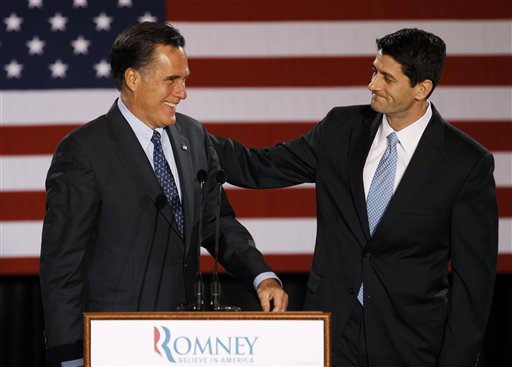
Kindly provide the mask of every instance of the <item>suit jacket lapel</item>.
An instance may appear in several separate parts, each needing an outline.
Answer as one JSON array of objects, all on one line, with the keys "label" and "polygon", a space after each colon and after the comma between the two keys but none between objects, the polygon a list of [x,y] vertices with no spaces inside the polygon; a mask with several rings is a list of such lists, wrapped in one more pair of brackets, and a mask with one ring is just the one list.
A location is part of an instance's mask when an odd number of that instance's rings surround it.
[{"label": "suit jacket lapel", "polygon": [[186,247],[186,251],[188,251],[193,225],[194,201],[194,178],[196,175],[193,171],[192,159],[190,151],[191,147],[187,138],[180,133],[177,125],[173,125],[165,129],[169,136],[173,150],[173,152],[178,169],[182,196],[182,203],[184,215],[184,236]]},{"label": "suit jacket lapel", "polygon": [[432,104],[433,115],[419,142],[415,152],[390,202],[388,207],[379,224],[374,234],[373,238],[378,238],[396,219],[421,188],[430,176],[441,159],[441,154],[437,148],[444,143],[444,137],[443,120]]},{"label": "suit jacket lapel", "polygon": [[[116,143],[114,148],[114,152],[132,174],[141,184],[153,203],[155,203],[157,197],[163,193],[160,185],[157,180],[152,167],[147,157],[135,135],[128,123],[124,118],[118,108],[116,101],[107,114],[110,122],[109,127],[109,134]],[[168,204],[161,212],[171,225],[176,226],[173,215]]]},{"label": "suit jacket lapel", "polygon": [[366,124],[364,122],[360,127],[352,129],[350,138],[348,158],[348,171],[353,200],[357,213],[361,230],[354,233],[359,240],[362,247],[364,248],[370,237],[366,205],[366,200],[364,192],[363,177],[363,171],[367,156],[372,142],[382,118],[382,114],[377,114],[377,117],[372,121],[368,120]]}]

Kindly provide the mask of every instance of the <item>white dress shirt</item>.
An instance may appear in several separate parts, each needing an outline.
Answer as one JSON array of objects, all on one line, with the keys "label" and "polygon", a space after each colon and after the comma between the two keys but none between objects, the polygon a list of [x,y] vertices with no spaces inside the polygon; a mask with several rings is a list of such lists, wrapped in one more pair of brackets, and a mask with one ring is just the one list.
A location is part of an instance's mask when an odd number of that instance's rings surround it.
[{"label": "white dress shirt", "polygon": [[[410,125],[400,131],[396,131],[399,141],[397,145],[397,164],[393,191],[394,193],[416,149],[420,139],[430,120],[432,115],[432,110],[429,102],[426,113],[419,119]],[[367,198],[372,179],[376,171],[378,164],[382,157],[387,146],[387,136],[394,131],[389,124],[385,115],[383,115],[382,122],[379,127],[367,157],[363,172],[363,180],[365,193],[365,197]]]},{"label": "white dress shirt", "polygon": [[[117,104],[122,114],[128,122],[135,134],[154,170],[153,154],[154,145],[151,141],[153,134],[153,129],[144,123],[129,111],[120,98],[118,98]],[[159,132],[161,136],[162,146],[165,158],[169,165],[177,187],[180,200],[182,200],[182,196],[180,182],[177,165],[174,156],[171,143],[168,135],[163,128],[154,129]]]}]

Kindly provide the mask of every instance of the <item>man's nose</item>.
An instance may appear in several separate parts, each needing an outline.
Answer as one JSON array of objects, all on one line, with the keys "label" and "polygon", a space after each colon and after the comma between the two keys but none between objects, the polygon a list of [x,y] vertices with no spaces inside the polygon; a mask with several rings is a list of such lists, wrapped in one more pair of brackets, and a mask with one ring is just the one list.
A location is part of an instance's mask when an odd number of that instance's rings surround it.
[{"label": "man's nose", "polygon": [[187,98],[187,94],[186,90],[185,81],[180,81],[177,86],[177,88],[175,91],[175,95],[179,97],[181,99],[185,99]]},{"label": "man's nose", "polygon": [[368,85],[368,89],[373,92],[379,88],[380,80],[379,76],[378,74],[374,74],[371,79]]}]

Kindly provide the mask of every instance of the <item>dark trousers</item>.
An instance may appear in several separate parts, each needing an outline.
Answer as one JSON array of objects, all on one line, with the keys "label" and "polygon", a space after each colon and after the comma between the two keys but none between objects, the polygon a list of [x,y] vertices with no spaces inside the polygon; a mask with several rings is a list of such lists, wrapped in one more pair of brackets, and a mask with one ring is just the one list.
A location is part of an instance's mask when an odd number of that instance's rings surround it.
[{"label": "dark trousers", "polygon": [[354,309],[341,336],[341,345],[332,346],[333,356],[333,367],[369,367],[368,364],[366,341],[364,327],[364,310],[361,305],[357,304]]}]

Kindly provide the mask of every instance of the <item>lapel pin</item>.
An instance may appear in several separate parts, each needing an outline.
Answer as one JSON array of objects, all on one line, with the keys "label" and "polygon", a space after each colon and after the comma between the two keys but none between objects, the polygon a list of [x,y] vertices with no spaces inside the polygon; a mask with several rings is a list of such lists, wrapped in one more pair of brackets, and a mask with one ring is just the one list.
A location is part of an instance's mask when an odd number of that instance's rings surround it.
[{"label": "lapel pin", "polygon": [[182,150],[187,151],[188,150],[188,146],[184,144],[182,144],[181,147]]}]

